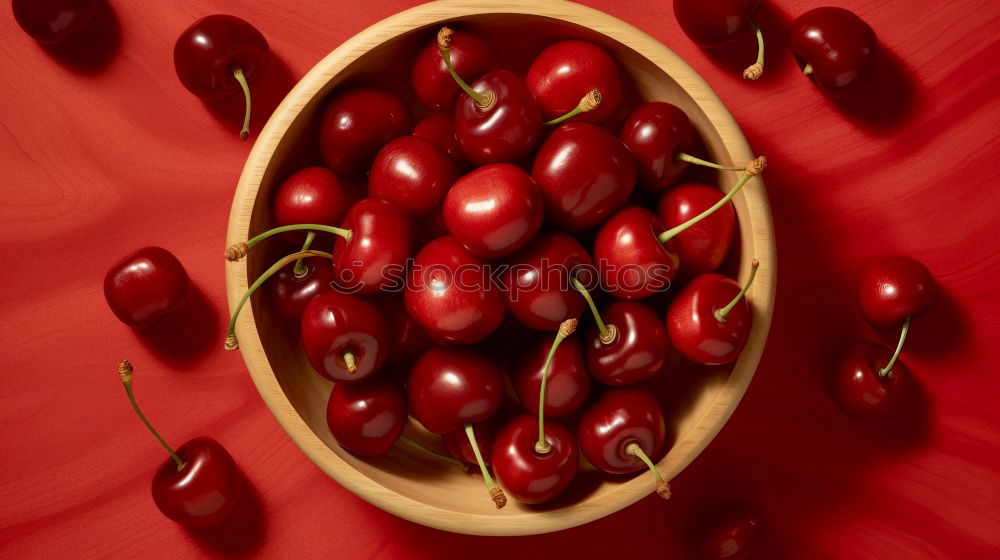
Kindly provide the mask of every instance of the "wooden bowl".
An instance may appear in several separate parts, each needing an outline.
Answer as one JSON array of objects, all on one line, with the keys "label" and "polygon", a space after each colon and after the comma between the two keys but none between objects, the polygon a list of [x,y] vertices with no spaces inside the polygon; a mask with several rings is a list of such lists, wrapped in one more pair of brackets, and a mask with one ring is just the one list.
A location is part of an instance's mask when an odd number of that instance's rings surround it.
[{"label": "wooden bowl", "polygon": [[[636,28],[594,9],[563,1],[507,0],[501,4],[466,0],[442,0],[407,10],[377,23],[339,46],[299,81],[270,118],[249,155],[234,197],[228,229],[228,243],[243,241],[271,226],[270,203],[272,188],[298,167],[320,162],[315,145],[317,115],[329,93],[342,84],[360,81],[397,89],[405,99],[413,99],[407,69],[417,47],[432,39],[438,27],[445,23],[479,31],[494,44],[507,45],[500,62],[523,75],[535,53],[544,45],[561,38],[582,38],[600,44],[615,56],[642,99],[667,101],[683,108],[701,135],[711,157],[720,162],[745,163],[754,156],[735,121],[705,81],[669,49]],[[429,458],[398,444],[385,456],[374,459],[357,458],[338,446],[325,423],[325,410],[331,384],[312,371],[296,335],[255,298],[252,307],[244,310],[236,329],[245,363],[265,403],[296,444],[327,474],[365,500],[402,518],[448,531],[488,535],[519,535],[551,532],[583,524],[622,509],[653,492],[651,478],[645,471],[626,477],[582,472],[567,495],[544,507],[522,505],[512,500],[503,511],[495,509],[479,476]],[[666,382],[663,398],[675,440],[671,449],[657,464],[665,478],[673,478],[707,446],[731,415],[746,390],[760,358],[771,322],[775,282],[775,253],[772,222],[762,182],[756,177],[733,200],[739,220],[738,258],[731,259],[730,270],[745,280],[752,258],[759,257],[761,265],[749,298],[753,311],[753,328],[745,350],[735,364],[719,368],[678,369]],[[253,280],[284,250],[275,241],[268,249],[252,251],[245,261],[227,264],[228,301],[231,310]],[[732,188],[739,173],[718,173],[721,189]],[[406,432],[441,448],[412,421]]]}]

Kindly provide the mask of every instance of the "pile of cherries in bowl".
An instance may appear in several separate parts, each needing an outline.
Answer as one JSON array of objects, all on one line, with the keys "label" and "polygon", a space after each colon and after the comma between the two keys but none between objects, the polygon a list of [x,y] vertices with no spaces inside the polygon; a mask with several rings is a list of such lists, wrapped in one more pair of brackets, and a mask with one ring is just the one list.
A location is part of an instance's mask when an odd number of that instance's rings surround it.
[{"label": "pile of cherries in bowl", "polygon": [[[318,142],[324,164],[292,172],[276,189],[270,210],[276,227],[227,248],[226,259],[237,262],[260,243],[284,243],[293,248],[257,278],[233,312],[225,347],[238,348],[235,328],[241,307],[256,291],[298,337],[315,372],[334,382],[327,408],[328,427],[339,445],[358,456],[382,456],[398,441],[421,446],[402,433],[409,416],[443,439],[444,461],[478,467],[498,509],[509,495],[521,503],[538,504],[553,500],[570,486],[583,459],[601,471],[618,475],[650,469],[659,495],[669,498],[669,487],[654,467],[669,445],[667,422],[658,400],[645,388],[647,381],[666,375],[672,350],[698,364],[721,365],[737,359],[749,335],[752,314],[745,296],[758,266],[756,260],[744,286],[716,271],[729,253],[737,226],[730,199],[767,165],[763,157],[736,166],[716,164],[696,156],[701,141],[684,111],[663,101],[624,106],[623,76],[611,55],[598,45],[577,39],[551,43],[538,54],[524,77],[499,67],[493,48],[474,32],[442,28],[417,54],[412,67],[412,89],[428,116],[416,122],[402,99],[387,91],[358,84],[334,90],[321,113]],[[679,181],[689,164],[740,174],[740,181],[727,193],[707,184]],[[610,121],[614,114],[628,114],[621,127]],[[352,185],[367,183],[367,193]]]}]

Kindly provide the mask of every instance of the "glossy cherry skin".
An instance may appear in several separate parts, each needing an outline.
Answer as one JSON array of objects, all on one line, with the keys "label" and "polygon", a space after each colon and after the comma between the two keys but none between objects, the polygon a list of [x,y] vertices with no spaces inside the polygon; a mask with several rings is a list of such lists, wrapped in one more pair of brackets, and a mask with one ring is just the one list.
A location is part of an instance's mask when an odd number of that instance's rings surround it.
[{"label": "glossy cherry skin", "polygon": [[[477,445],[483,460],[487,466],[491,465],[492,454],[491,453],[492,447],[497,435],[505,424],[502,412],[492,416],[485,421],[473,423],[473,429]],[[442,435],[443,441],[448,452],[452,457],[469,465],[479,465],[476,456],[464,428],[463,427]]]},{"label": "glossy cherry skin", "polygon": [[564,40],[549,45],[533,60],[526,77],[526,83],[540,105],[544,120],[552,120],[572,111],[586,94],[594,90],[600,91],[601,101],[594,110],[576,115],[570,121],[601,123],[607,120],[617,109],[622,97],[621,77],[614,59],[602,48],[590,42],[578,40]]},{"label": "glossy cherry skin", "polygon": [[427,140],[446,153],[457,162],[465,162],[455,131],[453,122],[449,116],[435,114],[427,117],[418,122],[413,131],[413,135]]},{"label": "glossy cherry skin", "polygon": [[885,257],[872,262],[863,271],[860,277],[858,287],[858,300],[861,311],[869,323],[878,327],[889,327],[900,323],[906,318],[923,313],[933,304],[936,294],[934,281],[928,269],[920,262],[908,257]]},{"label": "glossy cherry skin", "polygon": [[[451,75],[445,64],[436,41],[431,41],[419,52],[412,69],[411,78],[415,93],[422,104],[433,112],[450,114],[461,92],[460,88]],[[467,82],[478,79],[496,66],[495,54],[489,45],[479,36],[472,33],[458,31],[451,34],[450,59],[453,67],[460,77]]]},{"label": "glossy cherry skin", "polygon": [[410,411],[413,417],[429,430],[440,435],[462,428],[464,424],[484,421],[497,412],[503,399],[504,385],[500,371],[488,357],[470,348],[452,347],[436,347],[427,351],[417,360],[409,374],[407,385]]},{"label": "glossy cherry skin", "polygon": [[221,444],[210,438],[200,437],[189,441],[174,451],[184,461],[184,467],[178,471],[176,461],[168,458],[155,473],[152,483],[152,493],[155,504],[164,515],[175,522],[192,527],[205,527],[222,521],[237,505],[243,492],[242,475],[231,456]]},{"label": "glossy cherry skin", "polygon": [[885,376],[879,376],[879,371],[888,364],[894,352],[884,346],[868,342],[861,342],[852,346],[842,357],[833,371],[832,384],[833,398],[843,411],[852,416],[868,419],[878,419],[887,416],[898,407],[905,389],[905,384],[909,374],[907,368],[899,359]]},{"label": "glossy cherry skin", "polygon": [[[301,169],[291,175],[278,187],[273,200],[273,213],[276,226],[299,224],[312,224],[339,225],[348,211],[360,198],[358,193],[325,167],[314,166]],[[291,243],[301,244],[306,235],[305,231],[286,232],[284,238]]]},{"label": "glossy cherry skin", "polygon": [[619,138],[636,158],[638,168],[639,186],[646,190],[661,190],[672,184],[687,167],[687,163],[676,159],[679,152],[690,153],[696,149],[696,131],[685,113],[676,106],[662,102],[648,102],[636,108],[626,121],[619,134]]},{"label": "glossy cherry skin", "polygon": [[595,238],[593,256],[599,272],[601,284],[605,291],[617,298],[629,300],[641,299],[668,289],[672,280],[676,277],[680,262],[673,240],[663,244],[656,237],[667,229],[651,211],[638,206],[630,206],[616,213],[601,226]]},{"label": "glossy cherry skin", "polygon": [[234,76],[235,69],[240,68],[249,83],[264,73],[269,59],[269,46],[263,35],[249,23],[235,16],[218,14],[204,17],[187,28],[178,39],[174,48],[174,65],[178,76],[183,85],[196,96],[207,99],[219,99],[242,91],[241,86]]},{"label": "glossy cherry skin", "polygon": [[644,304],[635,302],[613,302],[600,313],[606,324],[615,326],[617,337],[607,345],[601,341],[599,329],[592,323],[588,326],[585,339],[587,369],[596,380],[607,385],[618,386],[630,385],[650,379],[662,371],[670,354],[671,346],[665,325],[653,310]]},{"label": "glossy cherry skin", "polygon": [[[736,215],[732,204],[727,204],[674,237],[673,242],[683,268],[683,275],[689,278],[696,275],[714,271],[720,266],[730,250],[736,229]],[[710,208],[725,196],[719,189],[699,183],[683,183],[664,192],[657,204],[657,215],[664,226],[669,229],[681,225]]]},{"label": "glossy cherry skin", "polygon": [[550,501],[565,491],[572,481],[578,469],[579,455],[571,430],[555,422],[545,422],[545,440],[552,448],[547,454],[541,454],[534,450],[538,439],[538,423],[536,417],[526,414],[511,419],[497,436],[492,449],[493,470],[502,487],[519,502],[529,504],[540,504]]},{"label": "glossy cherry skin", "polygon": [[595,226],[625,204],[632,192],[636,181],[636,163],[634,157],[619,140],[603,129],[587,123],[570,123],[561,126],[550,135],[539,149],[532,167],[532,176],[541,188],[545,202],[546,224],[573,233],[579,233]]},{"label": "glossy cherry skin", "polygon": [[372,88],[355,88],[343,92],[333,97],[321,115],[319,138],[320,151],[328,167],[340,176],[358,179],[364,176],[381,148],[395,138],[409,133],[412,126],[411,116],[401,101],[389,92]]},{"label": "glossy cherry skin", "polygon": [[340,227],[352,231],[350,241],[339,236],[334,240],[333,263],[335,285],[342,291],[370,295],[383,290],[398,291],[405,280],[405,268],[407,259],[411,256],[414,243],[411,218],[401,207],[389,201],[366,197],[351,208]]},{"label": "glossy cherry skin", "polygon": [[389,351],[384,368],[391,371],[396,377],[404,381],[414,361],[427,350],[434,346],[433,340],[424,328],[407,313],[402,297],[397,294],[389,294],[378,299],[376,303],[383,312],[390,327]]},{"label": "glossy cherry skin", "polygon": [[444,218],[449,232],[456,239],[474,256],[484,259],[495,259],[511,253],[528,244],[538,232],[542,225],[544,206],[541,193],[531,176],[518,167],[508,164],[492,164],[480,168],[460,178],[448,192],[444,202]]},{"label": "glossy cherry skin", "polygon": [[44,44],[58,44],[80,31],[92,20],[97,10],[97,0],[12,0],[12,7],[15,20],[24,31],[37,41]]},{"label": "glossy cherry skin", "polygon": [[878,40],[872,28],[854,13],[843,8],[827,6],[813,9],[801,15],[792,22],[789,32],[789,47],[799,61],[812,67],[810,77],[822,91],[832,95],[844,94],[860,86],[872,73],[875,67],[878,47]]},{"label": "glossy cherry skin", "polygon": [[760,0],[674,0],[674,13],[683,32],[693,41],[700,46],[708,48],[721,46],[731,43],[750,27],[751,18]]},{"label": "glossy cherry skin", "polygon": [[332,290],[331,283],[333,275],[329,260],[321,257],[311,257],[304,260],[305,274],[298,277],[293,272],[295,262],[285,266],[264,284],[268,300],[277,314],[284,320],[298,324],[306,307],[311,300],[320,294]]},{"label": "glossy cherry skin", "polygon": [[421,250],[414,259],[404,297],[407,310],[432,336],[447,342],[470,344],[483,340],[501,324],[505,315],[504,297],[489,279],[484,262],[474,257],[453,237],[445,236],[432,241]]},{"label": "glossy cherry skin", "polygon": [[327,408],[327,424],[332,434],[340,446],[357,455],[369,457],[378,456],[387,452],[401,435],[407,419],[407,398],[399,382],[388,376],[377,376],[358,383],[336,383],[332,389]]},{"label": "glossy cherry skin", "polygon": [[578,441],[582,454],[597,468],[613,474],[624,474],[647,468],[639,458],[627,453],[626,448],[631,443],[637,443],[645,454],[653,460],[662,452],[666,438],[666,425],[664,416],[656,399],[647,391],[629,388],[609,389],[584,411],[578,425]]},{"label": "glossy cherry skin", "polygon": [[[390,338],[389,327],[381,310],[373,304],[356,296],[330,291],[319,295],[310,301],[303,312],[301,320],[301,336],[307,357],[316,371],[328,379],[338,382],[351,383],[361,381],[377,373],[386,358]],[[350,373],[344,357],[347,352],[353,354],[357,370]]]},{"label": "glossy cherry skin", "polygon": [[595,279],[593,263],[586,249],[572,236],[558,232],[542,232],[527,246],[507,258],[504,262],[508,267],[503,277],[507,308],[521,323],[534,330],[555,331],[565,319],[580,316],[586,305],[584,298],[571,284],[571,279],[576,278],[586,287],[593,287]]},{"label": "glossy cherry skin", "polygon": [[701,517],[696,530],[697,540],[694,547],[699,560],[749,560],[755,552],[764,527],[764,516],[756,506],[742,502],[732,502],[715,508]]},{"label": "glossy cherry skin", "polygon": [[729,363],[737,358],[745,345],[751,328],[752,316],[746,297],[741,298],[728,314],[724,323],[715,318],[714,313],[729,304],[741,290],[741,286],[731,278],[715,273],[698,275],[679,292],[669,307],[666,322],[670,339],[678,351],[693,362],[706,365],[720,365]]},{"label": "glossy cherry skin", "polygon": [[104,292],[107,303],[116,316],[125,324],[140,330],[148,327],[164,315],[183,306],[191,293],[191,283],[185,268],[171,252],[159,247],[145,247],[126,256],[112,266],[106,274],[104,281]]},{"label": "glossy cherry skin", "polygon": [[521,78],[506,70],[492,70],[470,85],[477,92],[493,91],[496,97],[495,105],[486,109],[479,108],[470,96],[463,94],[458,98],[453,117],[456,134],[465,159],[478,166],[494,163],[516,163],[527,157],[534,149],[541,138],[542,132],[541,110]]},{"label": "glossy cherry skin", "polygon": [[392,201],[416,217],[426,217],[440,207],[445,195],[460,174],[457,163],[443,151],[426,139],[411,135],[397,138],[380,150],[373,163],[368,180],[368,190],[371,197]]},{"label": "glossy cherry skin", "polygon": [[[591,386],[591,379],[585,366],[583,350],[580,341],[575,337],[569,337],[562,341],[555,353],[547,379],[545,406],[545,418],[564,418],[578,411],[586,402],[590,394]],[[523,406],[530,412],[537,416],[544,365],[553,341],[553,336],[537,336],[519,351],[511,369],[510,379],[518,398]]]}]

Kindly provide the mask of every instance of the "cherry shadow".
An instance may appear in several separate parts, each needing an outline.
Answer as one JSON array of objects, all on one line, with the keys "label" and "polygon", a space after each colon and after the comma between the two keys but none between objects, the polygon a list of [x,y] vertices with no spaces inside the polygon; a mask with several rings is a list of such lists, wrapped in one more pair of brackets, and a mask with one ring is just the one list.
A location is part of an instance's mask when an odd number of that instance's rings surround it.
[{"label": "cherry shadow", "polygon": [[201,289],[197,286],[193,286],[191,295],[183,307],[165,316],[148,328],[139,332],[139,337],[144,346],[164,362],[173,366],[188,366],[205,357],[210,350],[222,346],[223,334],[219,312]]},{"label": "cherry shadow", "polygon": [[[791,19],[789,15],[770,2],[763,2],[754,14],[753,20],[761,29],[764,40],[764,72],[756,82],[767,83],[782,77],[790,72],[791,66],[787,57],[788,30]],[[752,29],[748,29],[731,44],[720,47],[701,49],[708,59],[734,79],[744,81],[741,72],[756,61],[757,45],[756,36]]]},{"label": "cherry shadow", "polygon": [[64,67],[76,73],[84,75],[96,75],[105,70],[121,49],[121,26],[113,7],[105,0],[99,0],[94,18],[80,31],[58,45],[42,45],[46,53]]},{"label": "cherry shadow", "polygon": [[226,518],[217,524],[207,527],[185,529],[207,556],[215,558],[247,558],[253,556],[263,543],[267,527],[261,494],[241,469],[240,476],[244,485],[243,493],[234,511]]},{"label": "cherry shadow", "polygon": [[856,90],[838,98],[831,98],[831,104],[856,126],[872,134],[885,134],[896,130],[907,123],[918,110],[920,103],[920,90],[913,71],[900,57],[884,45],[880,45],[879,55],[872,76]]},{"label": "cherry shadow", "polygon": [[[970,335],[971,319],[958,304],[954,295],[939,285],[935,304],[924,313],[912,319],[903,353],[924,357],[936,356],[964,351],[973,339]],[[899,334],[899,328],[879,330],[879,335],[883,343],[891,347],[895,347]]]},{"label": "cherry shadow", "polygon": [[[293,87],[297,81],[287,64],[273,52],[269,54],[268,65],[263,74],[257,77],[250,85],[252,104],[249,142],[254,139],[277,107]],[[217,100],[203,100],[204,105],[218,122],[227,128],[232,129],[234,137],[238,138],[245,111],[245,102],[241,91],[237,90],[227,97]]]}]

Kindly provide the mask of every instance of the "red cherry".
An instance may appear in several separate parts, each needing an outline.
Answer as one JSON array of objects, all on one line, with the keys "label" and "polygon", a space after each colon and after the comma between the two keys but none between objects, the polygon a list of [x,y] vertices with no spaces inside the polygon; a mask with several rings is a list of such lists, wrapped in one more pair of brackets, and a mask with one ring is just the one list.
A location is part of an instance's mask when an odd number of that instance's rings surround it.
[{"label": "red cherry", "polygon": [[542,144],[533,163],[532,176],[540,187],[545,201],[546,222],[551,226],[575,233],[584,231],[598,224],[624,204],[632,193],[636,177],[636,166],[634,158],[620,141],[603,129],[586,123],[571,123],[558,127]]},{"label": "red cherry", "polygon": [[[273,207],[274,221],[277,226],[297,224],[314,224],[337,225],[343,220],[350,207],[358,201],[360,197],[357,192],[326,168],[316,166],[302,169],[289,176],[278,188],[274,196]],[[300,243],[304,236],[302,232],[289,232],[283,237],[291,243]]]},{"label": "red cherry", "polygon": [[429,350],[415,362],[408,378],[409,409],[414,418],[430,431],[441,434],[457,430],[465,424],[484,421],[499,410],[503,395],[503,382],[500,372],[489,358],[474,350],[467,348],[447,348],[437,347]]},{"label": "red cherry", "polygon": [[500,484],[520,502],[528,504],[538,504],[550,501],[566,490],[577,472],[579,459],[576,443],[570,430],[552,421],[546,425],[545,440],[549,446],[546,452],[542,453],[536,450],[538,435],[538,422],[534,416],[526,414],[517,417],[508,422],[496,437],[492,448],[493,470]]},{"label": "red cherry", "polygon": [[543,201],[537,185],[526,172],[510,164],[494,164],[482,167],[460,178],[448,192],[444,204],[444,218],[449,231],[472,255],[485,259],[494,259],[518,250],[532,240],[541,227],[543,216]]},{"label": "red cherry", "polygon": [[[472,424],[476,441],[479,447],[484,464],[491,465],[491,449],[497,435],[505,423],[501,412],[484,421]],[[444,434],[442,438],[446,448],[451,456],[468,465],[477,465],[478,461],[464,427]]]},{"label": "red cherry", "polygon": [[697,558],[705,560],[749,560],[755,552],[764,526],[764,518],[762,513],[756,506],[741,502],[734,502],[718,506],[701,517],[696,530],[697,540],[696,544]]},{"label": "red cherry", "polygon": [[436,114],[426,117],[418,122],[413,131],[413,135],[427,140],[446,153],[457,162],[464,162],[464,160],[451,117]]},{"label": "red cherry", "polygon": [[635,157],[638,165],[639,186],[646,190],[662,190],[674,182],[687,167],[689,162],[699,162],[712,164],[689,155],[697,146],[695,129],[685,113],[676,106],[662,102],[648,102],[635,109],[625,122],[619,135],[620,139]]},{"label": "red cherry", "polygon": [[97,0],[12,0],[12,7],[15,20],[22,29],[34,39],[44,44],[58,44],[80,31],[92,20],[97,10]]},{"label": "red cherry", "polygon": [[859,87],[873,72],[877,56],[878,40],[872,28],[854,13],[843,8],[827,6],[813,9],[802,14],[792,22],[789,33],[789,48],[803,66],[803,71],[824,92],[833,95],[846,93]]},{"label": "red cherry", "polygon": [[[417,98],[430,110],[440,113],[451,113],[461,92],[460,88],[451,75],[441,55],[438,43],[435,41],[430,43],[418,54],[411,73],[411,78]],[[479,35],[460,31],[450,34],[450,61],[457,74],[465,81],[474,80],[485,74],[496,66],[495,55],[487,43]]]},{"label": "red cherry", "polygon": [[402,286],[405,276],[406,261],[412,254],[413,240],[412,223],[407,213],[400,206],[385,200],[369,198],[360,201],[351,208],[341,225],[341,229],[350,231],[350,240],[338,235],[334,245],[333,256],[334,278],[338,287],[344,291],[369,295],[383,290],[398,291]]},{"label": "red cherry", "polygon": [[758,264],[755,259],[748,280],[742,288],[737,282],[723,275],[712,273],[697,276],[675,297],[668,310],[666,322],[669,335],[676,349],[688,359],[696,363],[708,365],[720,365],[730,363],[738,357],[748,339],[752,321],[752,313],[744,295],[754,280]]},{"label": "red cherry", "polygon": [[329,103],[323,111],[320,124],[319,142],[322,156],[328,167],[339,175],[352,178],[361,178],[366,174],[380,149],[390,141],[409,132],[412,126],[411,118],[406,108],[398,98],[386,91],[370,88],[356,88],[339,93]]},{"label": "red cherry", "polygon": [[263,73],[267,66],[269,58],[269,46],[263,35],[249,23],[235,16],[218,14],[205,17],[197,21],[185,30],[178,39],[174,48],[174,63],[177,74],[183,85],[196,96],[207,99],[221,99],[242,90],[246,101],[246,110],[240,138],[244,140],[248,137],[251,99],[248,85]]},{"label": "red cherry", "polygon": [[394,202],[415,217],[424,217],[438,209],[449,189],[461,174],[455,161],[429,141],[416,136],[403,136],[392,141],[379,151],[372,166],[368,182],[369,196]]},{"label": "red cherry", "polygon": [[683,32],[693,41],[703,47],[717,47],[732,43],[752,25],[752,16],[759,4],[759,0],[674,0],[674,13]]},{"label": "red cherry", "polygon": [[595,239],[593,255],[598,267],[602,288],[614,297],[631,300],[644,298],[668,288],[675,277],[680,263],[674,241],[661,242],[658,238],[659,233],[668,230],[651,211],[641,207],[631,206],[616,213],[601,226]]},{"label": "red cherry", "polygon": [[384,314],[390,326],[391,324],[388,356],[384,369],[388,369],[403,381],[412,364],[417,358],[434,345],[433,341],[425,329],[407,313],[402,296],[392,294],[379,298],[376,302]]},{"label": "red cherry", "polygon": [[574,110],[585,95],[595,90],[601,95],[599,105],[595,108],[572,117],[576,121],[599,123],[606,121],[617,109],[622,97],[621,77],[615,62],[605,50],[593,43],[577,40],[565,40],[551,44],[536,57],[527,73],[526,83],[541,107],[544,120],[555,119]]},{"label": "red cherry", "polygon": [[574,237],[558,232],[543,232],[536,237],[532,243],[505,259],[507,271],[503,277],[508,310],[523,324],[532,329],[549,331],[556,330],[564,320],[579,316],[585,305],[584,296],[573,286],[573,279],[585,286],[593,283],[593,263],[585,248]]},{"label": "red cherry", "polygon": [[301,318],[301,335],[306,354],[315,370],[325,377],[334,381],[350,383],[360,381],[378,372],[388,353],[389,327],[381,311],[373,304],[354,296],[337,292],[328,292],[315,297],[306,307]]},{"label": "red cherry", "polygon": [[505,315],[504,296],[491,283],[484,263],[467,252],[456,239],[447,235],[430,242],[415,257],[404,297],[407,310],[431,335],[445,341],[469,344],[483,340],[501,324]]},{"label": "red cherry", "polygon": [[407,403],[405,394],[398,382],[387,376],[380,376],[357,383],[335,383],[329,399],[327,410],[327,423],[332,434],[339,445],[354,454],[369,457],[378,456],[387,452],[401,435],[407,419]]},{"label": "red cherry", "polygon": [[[722,208],[692,226],[674,238],[674,247],[683,266],[683,273],[687,278],[716,270],[729,252],[736,229],[736,213],[731,204],[725,204]],[[717,204],[725,196],[719,189],[698,183],[685,183],[665,191],[657,204],[657,214],[662,223],[668,228],[677,227]]]},{"label": "red cherry", "polygon": [[586,337],[586,353],[587,369],[598,381],[607,385],[619,386],[630,385],[650,379],[662,371],[670,354],[671,346],[665,325],[653,310],[643,304],[634,302],[614,302],[603,310],[600,317],[607,328],[602,332],[598,323],[589,328]]},{"label": "red cherry", "polygon": [[867,419],[877,419],[887,416],[897,408],[902,397],[909,374],[903,363],[898,360],[898,354],[902,346],[902,339],[895,354],[883,346],[867,342],[855,344],[843,356],[833,372],[833,397],[844,412],[850,415]]},{"label": "red cherry", "polygon": [[294,264],[286,265],[267,282],[267,298],[278,316],[285,320],[298,325],[307,304],[319,294],[332,290],[331,283],[333,279],[333,273],[329,260],[322,257],[310,257],[301,260],[301,272],[296,273]]},{"label": "red cherry", "polygon": [[888,327],[898,324],[905,319],[924,312],[933,304],[936,294],[935,284],[929,270],[920,262],[908,257],[887,257],[872,262],[862,272],[858,286],[858,302],[864,317],[872,324],[878,327]]},{"label": "red cherry", "polygon": [[[584,365],[583,351],[579,339],[571,338],[559,344],[551,359],[551,365],[547,377],[544,414],[553,418],[564,418],[576,412],[585,404],[590,394],[591,384],[590,376]],[[511,372],[510,379],[519,400],[529,410],[537,410],[540,398],[541,385],[552,343],[551,337],[537,337],[525,346],[515,358]]]},{"label": "red cherry", "polygon": [[106,274],[104,281],[104,294],[110,308],[122,322],[136,329],[145,329],[164,315],[183,306],[191,291],[191,282],[183,266],[171,252],[158,247],[145,247],[126,256],[112,266]]}]

